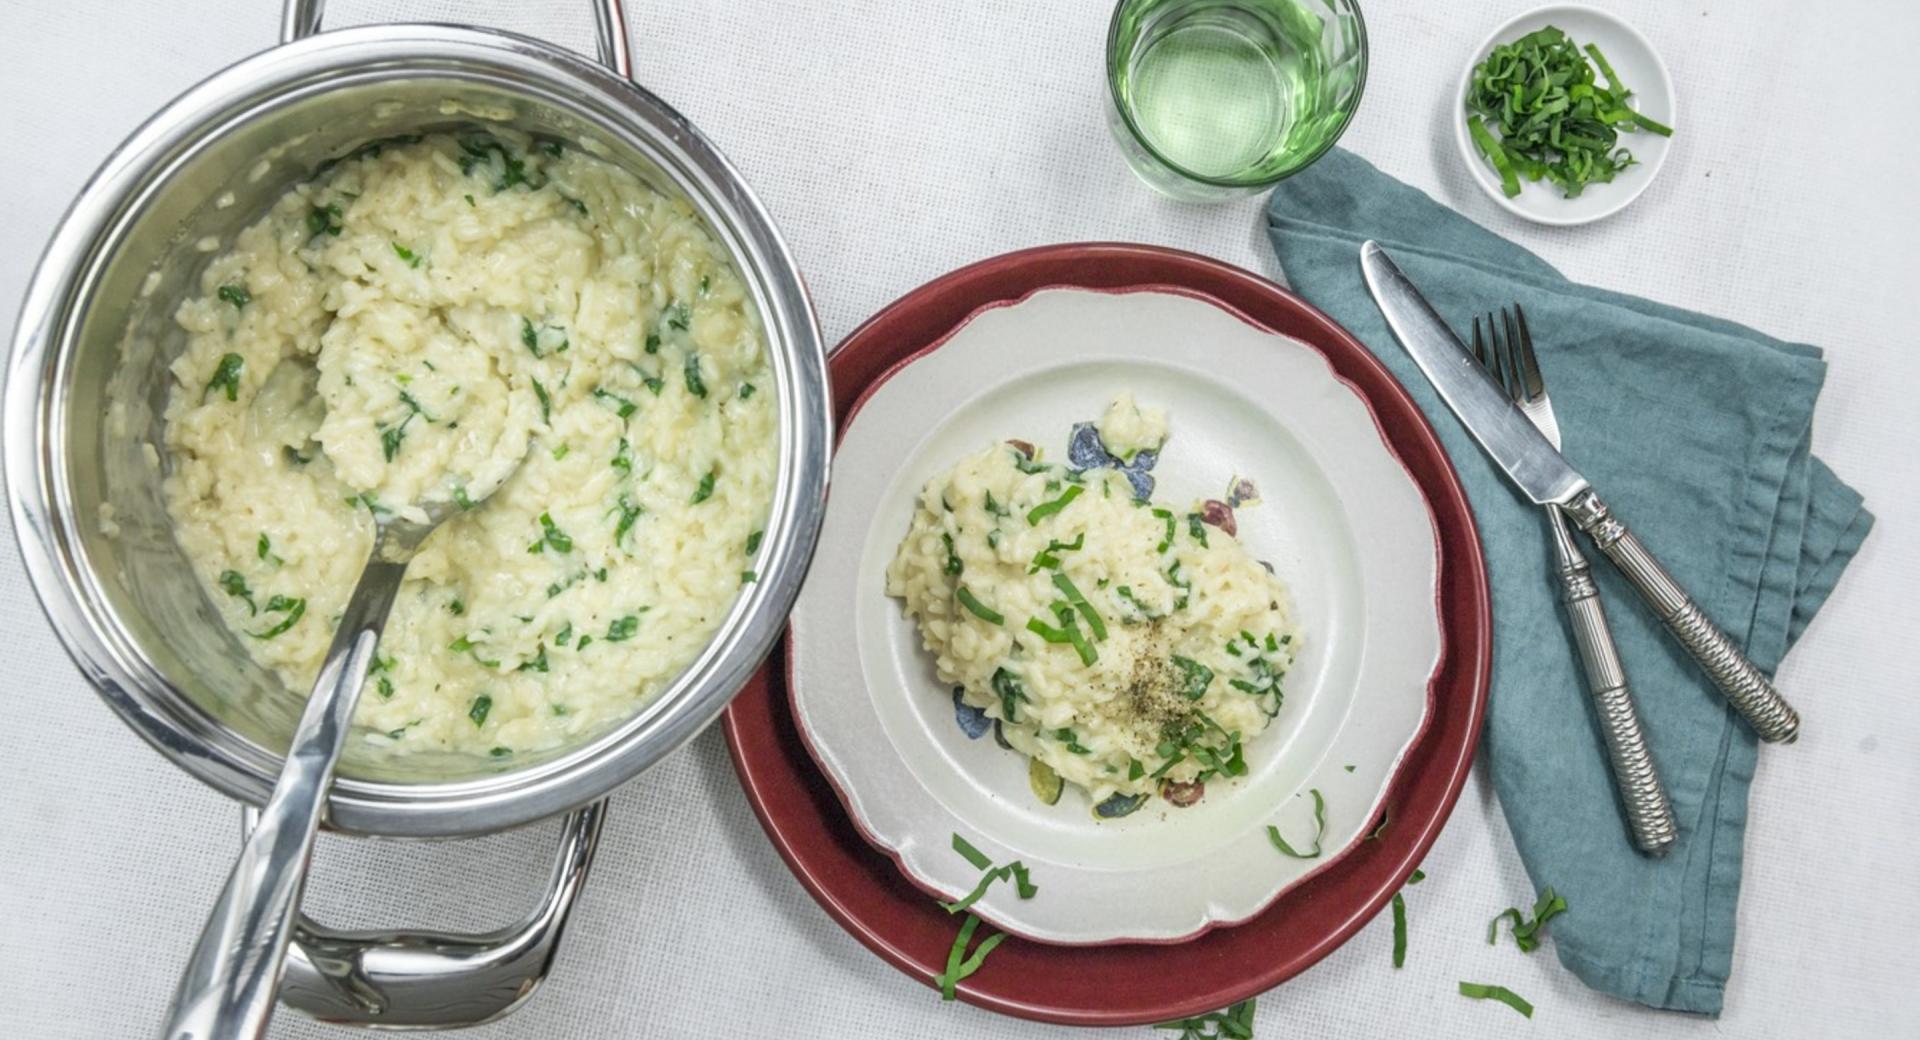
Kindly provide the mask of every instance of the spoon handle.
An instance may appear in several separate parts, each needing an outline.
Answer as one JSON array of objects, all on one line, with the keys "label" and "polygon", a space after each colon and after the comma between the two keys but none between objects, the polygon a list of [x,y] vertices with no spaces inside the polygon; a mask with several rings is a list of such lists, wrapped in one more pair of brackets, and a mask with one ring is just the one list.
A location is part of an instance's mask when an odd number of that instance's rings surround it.
[{"label": "spoon handle", "polygon": [[274,1008],[276,992],[321,815],[355,705],[407,565],[382,560],[377,547],[351,595],[286,755],[285,767],[196,944],[169,1009],[161,1040],[255,1040],[263,1035]]}]

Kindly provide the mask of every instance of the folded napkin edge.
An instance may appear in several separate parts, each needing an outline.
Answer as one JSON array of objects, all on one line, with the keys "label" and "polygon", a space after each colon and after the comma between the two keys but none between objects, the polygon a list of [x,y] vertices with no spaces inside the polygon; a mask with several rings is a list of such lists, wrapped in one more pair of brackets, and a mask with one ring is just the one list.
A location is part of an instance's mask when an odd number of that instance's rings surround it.
[{"label": "folded napkin edge", "polygon": [[1796,596],[1795,607],[1789,625],[1788,637],[1790,644],[1798,641],[1834,591],[1876,523],[1875,515],[1863,506],[1858,506],[1830,554],[1810,575],[1806,587]]},{"label": "folded napkin edge", "polygon": [[1718,1018],[1724,1006],[1725,980],[1708,977],[1677,977],[1641,966],[1606,963],[1592,960],[1557,943],[1554,948],[1561,964],[1596,991],[1656,1009],[1697,1014],[1710,1018]]},{"label": "folded napkin edge", "polygon": [[1790,560],[1778,536],[1787,534],[1780,511],[1790,504],[1790,483],[1797,473],[1803,480],[1810,476],[1811,455],[1809,444],[1813,416],[1826,376],[1826,364],[1794,365],[1781,392],[1789,397],[1792,407],[1778,407],[1749,449],[1739,494],[1747,504],[1734,515],[1744,537],[1728,542],[1721,573],[1722,586],[1708,602],[1735,601],[1735,613],[1717,620],[1736,639],[1757,665],[1772,672],[1786,652],[1793,605],[1793,574],[1777,574],[1775,569],[1797,564],[1798,547],[1804,543],[1804,514],[1812,508],[1810,488],[1799,525],[1793,526],[1794,559]]},{"label": "folded napkin edge", "polygon": [[1815,345],[1783,340],[1724,318],[1687,311],[1639,296],[1570,280],[1548,267],[1545,272],[1503,266],[1469,255],[1434,249],[1394,239],[1343,232],[1338,229],[1269,213],[1267,219],[1269,238],[1278,234],[1299,235],[1325,242],[1357,246],[1367,241],[1376,241],[1383,249],[1415,255],[1432,261],[1463,265],[1489,275],[1510,279],[1529,288],[1576,297],[1630,310],[1647,318],[1737,340],[1825,366],[1824,351]]}]

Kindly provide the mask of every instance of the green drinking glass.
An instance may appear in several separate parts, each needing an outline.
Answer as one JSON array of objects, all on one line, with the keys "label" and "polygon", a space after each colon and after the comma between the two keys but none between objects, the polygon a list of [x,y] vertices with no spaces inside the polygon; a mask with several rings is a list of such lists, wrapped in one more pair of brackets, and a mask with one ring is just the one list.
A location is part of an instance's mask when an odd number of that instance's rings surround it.
[{"label": "green drinking glass", "polygon": [[1363,91],[1367,60],[1365,28],[1354,0],[1120,0],[1112,16],[1107,49],[1110,127],[1129,165],[1148,186],[1179,200],[1206,201],[1257,193],[1311,163],[1333,145],[1350,121]]}]

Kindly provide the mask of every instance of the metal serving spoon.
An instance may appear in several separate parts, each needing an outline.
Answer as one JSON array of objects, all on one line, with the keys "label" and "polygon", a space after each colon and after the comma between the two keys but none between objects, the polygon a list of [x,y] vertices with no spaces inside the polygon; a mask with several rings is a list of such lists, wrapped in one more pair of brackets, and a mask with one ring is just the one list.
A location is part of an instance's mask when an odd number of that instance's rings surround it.
[{"label": "metal serving spoon", "polygon": [[[275,1006],[276,995],[322,813],[357,700],[375,655],[376,647],[408,565],[425,539],[447,518],[465,508],[450,499],[417,503],[419,510],[375,514],[376,532],[369,559],[351,594],[286,755],[284,768],[195,946],[169,1008],[161,1040],[255,1040],[263,1035]],[[504,482],[504,475],[484,491],[489,494]],[[479,501],[468,492],[468,507]]]}]

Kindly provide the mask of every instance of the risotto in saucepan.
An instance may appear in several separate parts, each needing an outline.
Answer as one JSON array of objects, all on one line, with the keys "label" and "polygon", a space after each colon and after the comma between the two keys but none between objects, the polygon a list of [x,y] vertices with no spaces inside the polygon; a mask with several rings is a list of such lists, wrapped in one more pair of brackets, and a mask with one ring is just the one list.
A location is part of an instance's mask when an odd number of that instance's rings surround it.
[{"label": "risotto in saucepan", "polygon": [[666,685],[701,651],[751,572],[776,473],[777,417],[762,330],[739,277],[688,206],[654,192],[629,173],[556,142],[480,131],[377,141],[287,193],[208,267],[200,295],[177,309],[187,336],[166,416],[167,498],[180,541],[224,619],[252,655],[298,691],[310,686],[383,511],[405,509],[439,483],[464,507],[429,538],[410,567],[355,718],[371,743],[499,756],[564,744],[625,717]]},{"label": "risotto in saucepan", "polygon": [[1281,679],[1292,662],[1297,639],[1284,586],[1236,539],[1233,506],[1251,503],[1251,485],[1237,480],[1226,498],[1179,508],[1153,501],[1151,469],[1167,431],[1165,414],[1121,396],[1099,422],[1076,426],[1067,465],[1044,462],[1030,444],[1012,441],[987,447],[929,481],[887,575],[887,592],[903,600],[943,681],[954,685],[959,723],[993,724],[1003,742],[1029,758],[1034,789],[1046,802],[1058,799],[1063,781],[1085,788],[1102,816],[1125,815],[1156,793],[1179,806],[1198,800],[1208,782],[1223,782],[1247,772],[1243,743],[1258,736],[1282,708]]}]

